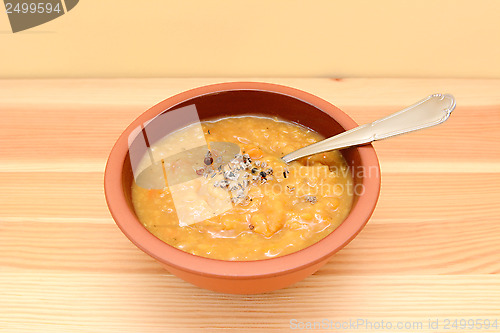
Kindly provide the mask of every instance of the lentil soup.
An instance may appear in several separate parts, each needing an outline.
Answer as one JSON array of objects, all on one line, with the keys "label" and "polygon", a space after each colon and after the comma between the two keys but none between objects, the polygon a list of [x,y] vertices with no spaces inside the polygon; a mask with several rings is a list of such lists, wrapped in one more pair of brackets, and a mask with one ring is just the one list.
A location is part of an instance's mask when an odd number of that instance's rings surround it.
[{"label": "lentil soup", "polygon": [[[183,167],[183,173],[190,172],[190,181],[173,185],[170,177],[162,189],[147,189],[134,182],[132,186],[132,200],[136,214],[143,225],[158,238],[174,247],[195,255],[222,260],[257,260],[280,256],[300,250],[324,238],[343,222],[350,210],[353,198],[353,180],[349,169],[340,152],[334,151],[306,157],[287,165],[280,158],[295,150],[324,139],[321,135],[303,126],[274,118],[255,116],[241,116],[201,122],[201,126],[191,125],[168,135],[151,146],[151,150],[165,157],[192,148],[193,138],[205,140],[208,146],[197,167]],[[239,150],[229,162],[223,160],[211,147],[220,142],[233,143]],[[181,200],[174,200],[179,187],[186,193]],[[165,168],[174,168],[179,161],[170,161]],[[191,219],[182,212],[203,218]]]}]

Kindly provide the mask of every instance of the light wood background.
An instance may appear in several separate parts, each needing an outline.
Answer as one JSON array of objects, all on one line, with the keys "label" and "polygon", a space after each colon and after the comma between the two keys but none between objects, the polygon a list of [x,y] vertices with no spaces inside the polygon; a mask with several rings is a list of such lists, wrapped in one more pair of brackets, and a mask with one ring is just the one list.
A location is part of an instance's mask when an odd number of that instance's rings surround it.
[{"label": "light wood background", "polygon": [[0,43],[1,47],[0,78],[181,77],[257,77],[407,77],[500,78],[500,0],[424,0],[412,1],[390,0],[312,0],[308,1],[292,0],[213,1],[201,0],[180,1],[176,0],[84,0],[65,15],[47,23],[13,35],[5,9],[0,10]]},{"label": "light wood background", "polygon": [[[136,248],[117,228],[107,210],[103,190],[103,172],[107,156],[114,142],[124,128],[147,108],[176,93],[204,84],[227,81],[223,79],[127,79],[88,80],[3,80],[0,85],[0,332],[190,332],[202,328],[219,333],[231,327],[237,331],[289,331],[291,319],[310,321],[327,319],[337,322],[361,319],[376,322],[423,322],[422,330],[392,329],[399,332],[436,331],[428,328],[428,320],[465,319],[496,319],[500,320],[500,80],[356,79],[267,79],[263,81],[285,84],[316,94],[343,109],[359,123],[369,122],[413,103],[436,91],[455,94],[457,107],[449,121],[439,127],[375,143],[382,170],[382,190],[377,209],[365,230],[316,274],[286,289],[262,295],[240,296],[220,294],[195,287],[171,275],[156,262]],[[373,330],[360,328],[339,330],[339,332],[360,332]],[[498,332],[499,330],[466,330],[470,332]]]}]

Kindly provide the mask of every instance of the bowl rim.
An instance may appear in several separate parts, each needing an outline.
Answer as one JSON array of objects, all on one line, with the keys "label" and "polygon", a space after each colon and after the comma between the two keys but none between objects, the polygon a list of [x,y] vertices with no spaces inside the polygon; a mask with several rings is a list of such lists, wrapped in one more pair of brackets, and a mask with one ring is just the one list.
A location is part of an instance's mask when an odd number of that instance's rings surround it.
[{"label": "bowl rim", "polygon": [[108,208],[116,224],[132,243],[149,255],[167,266],[186,272],[204,276],[233,279],[266,278],[293,272],[312,266],[325,260],[349,243],[365,226],[373,212],[377,203],[380,191],[380,166],[374,149],[371,144],[353,148],[358,150],[363,166],[376,168],[377,172],[365,185],[365,190],[340,226],[319,241],[301,250],[283,256],[253,261],[232,261],[207,258],[187,253],[164,242],[148,231],[140,222],[128,205],[123,191],[122,172],[128,151],[128,137],[132,130],[164,111],[168,110],[185,101],[208,94],[230,91],[252,90],[282,94],[294,98],[311,105],[326,113],[347,130],[359,126],[348,115],[324,99],[298,89],[276,84],[260,82],[225,82],[203,86],[185,91],[170,97],[153,106],[136,118],[119,136],[109,155],[104,174],[104,190]]}]

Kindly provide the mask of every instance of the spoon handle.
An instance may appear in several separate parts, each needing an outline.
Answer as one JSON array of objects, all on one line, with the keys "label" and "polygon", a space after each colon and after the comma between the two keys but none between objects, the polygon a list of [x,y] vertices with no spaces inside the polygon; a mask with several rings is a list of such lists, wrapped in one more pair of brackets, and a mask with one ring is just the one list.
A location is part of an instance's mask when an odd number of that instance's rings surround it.
[{"label": "spoon handle", "polygon": [[328,151],[350,147],[368,143],[375,141],[437,125],[448,119],[456,104],[454,97],[448,94],[434,94],[400,111],[371,123],[360,126],[316,143],[297,150],[281,158],[287,163],[302,157]]}]

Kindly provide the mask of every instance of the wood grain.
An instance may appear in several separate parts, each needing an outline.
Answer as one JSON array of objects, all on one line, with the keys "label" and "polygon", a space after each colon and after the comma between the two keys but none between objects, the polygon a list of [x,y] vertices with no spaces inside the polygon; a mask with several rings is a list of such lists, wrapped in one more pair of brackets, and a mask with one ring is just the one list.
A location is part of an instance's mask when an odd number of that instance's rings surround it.
[{"label": "wood grain", "polygon": [[[433,92],[450,92],[457,98],[457,107],[449,121],[439,127],[375,143],[382,170],[382,191],[376,211],[365,229],[316,274],[289,288],[261,295],[241,296],[219,294],[197,288],[176,278],[139,250],[119,230],[108,213],[103,192],[103,171],[108,153],[121,131],[146,108],[175,93],[205,84],[229,80],[223,79],[133,79],[125,80],[0,80],[0,291],[0,332],[195,332],[202,328],[208,331],[290,331],[290,320],[347,322],[359,319],[375,322],[422,322],[422,329],[391,329],[397,332],[444,332],[444,320],[451,319],[500,319],[500,131],[500,80],[356,79],[281,79],[263,80],[296,87],[318,95],[341,107],[359,123],[369,122],[404,107]],[[372,332],[369,327],[351,328],[339,332]],[[428,328],[428,319],[441,321],[439,329]]]}]

